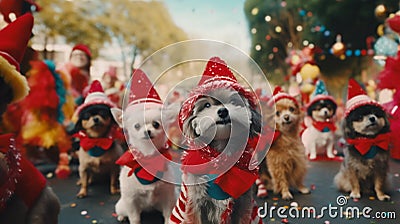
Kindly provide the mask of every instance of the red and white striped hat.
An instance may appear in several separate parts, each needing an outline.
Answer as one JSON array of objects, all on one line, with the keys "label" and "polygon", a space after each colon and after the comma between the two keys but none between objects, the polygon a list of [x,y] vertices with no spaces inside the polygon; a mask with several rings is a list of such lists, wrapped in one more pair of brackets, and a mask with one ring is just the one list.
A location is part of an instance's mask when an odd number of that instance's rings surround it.
[{"label": "red and white striped hat", "polygon": [[161,105],[163,104],[161,99],[154,87],[153,84],[145,73],[140,69],[135,69],[133,72],[132,79],[130,83],[129,95],[128,102],[126,109],[131,108],[136,105],[143,105],[145,102],[147,105],[154,104]]},{"label": "red and white striped hat", "polygon": [[276,86],[274,90],[273,95],[268,102],[268,106],[272,106],[277,102],[283,99],[288,99],[292,101],[296,104],[298,104],[298,102],[294,97],[287,93],[283,91],[283,90],[280,86]]},{"label": "red and white striped hat", "polygon": [[99,80],[94,80],[91,84],[90,88],[83,104],[82,104],[76,109],[75,114],[75,115],[79,115],[80,112],[85,108],[92,105],[100,105],[100,104],[108,106],[111,108],[117,107],[116,106],[107,96],[104,92],[103,88]]},{"label": "red and white striped hat", "polygon": [[383,109],[383,107],[377,102],[369,97],[356,80],[352,79],[349,80],[348,88],[347,99],[345,111],[345,116],[349,116],[350,112],[361,106],[368,105],[373,105],[379,107]]}]

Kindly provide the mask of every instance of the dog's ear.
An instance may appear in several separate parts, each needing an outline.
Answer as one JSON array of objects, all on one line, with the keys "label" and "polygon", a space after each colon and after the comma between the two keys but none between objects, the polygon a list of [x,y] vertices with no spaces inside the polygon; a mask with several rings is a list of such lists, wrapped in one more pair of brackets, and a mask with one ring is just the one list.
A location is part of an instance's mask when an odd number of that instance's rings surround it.
[{"label": "dog's ear", "polygon": [[341,124],[343,132],[343,134],[345,138],[354,138],[354,136],[351,126],[350,128],[351,122],[352,121],[347,121],[347,119],[343,119]]},{"label": "dog's ear", "polygon": [[183,129],[182,131],[184,135],[185,136],[191,139],[196,139],[194,138],[198,137],[196,133],[195,128],[193,126],[192,121],[193,121],[195,117],[193,116],[191,116],[183,122],[182,129]]},{"label": "dog's ear", "polygon": [[118,125],[118,126],[122,128],[123,127],[122,120],[123,119],[122,116],[122,110],[118,108],[111,108],[110,111],[111,109],[111,113],[115,121]]},{"label": "dog's ear", "polygon": [[255,109],[251,109],[251,119],[250,130],[249,137],[253,137],[259,133],[261,132],[262,118],[261,114],[256,110]]},{"label": "dog's ear", "polygon": [[181,106],[180,103],[172,103],[162,108],[162,121],[164,122],[163,126],[166,128],[167,128],[174,122],[175,122],[178,117],[178,115]]}]

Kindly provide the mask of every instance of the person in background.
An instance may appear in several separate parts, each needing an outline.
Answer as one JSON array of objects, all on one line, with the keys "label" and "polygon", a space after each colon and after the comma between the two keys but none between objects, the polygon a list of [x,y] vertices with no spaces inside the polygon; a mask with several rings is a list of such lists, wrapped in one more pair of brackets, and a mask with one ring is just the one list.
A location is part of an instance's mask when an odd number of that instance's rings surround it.
[{"label": "person in background", "polygon": [[89,85],[90,79],[90,71],[92,54],[88,46],[83,44],[76,44],[72,49],[70,56],[69,61],[60,68],[60,70],[69,74],[72,89],[71,90],[77,106],[83,102],[84,96],[84,92],[85,88]]}]

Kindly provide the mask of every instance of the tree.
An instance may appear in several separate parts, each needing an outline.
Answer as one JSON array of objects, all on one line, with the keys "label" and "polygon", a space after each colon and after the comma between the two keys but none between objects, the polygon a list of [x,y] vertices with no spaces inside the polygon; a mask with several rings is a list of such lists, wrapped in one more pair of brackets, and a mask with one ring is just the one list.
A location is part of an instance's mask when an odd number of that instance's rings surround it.
[{"label": "tree", "polygon": [[[342,0],[338,1],[322,0],[271,0],[267,1],[259,0],[246,0],[244,8],[252,38],[252,44],[251,55],[259,64],[272,81],[281,84],[285,75],[290,74],[289,66],[285,60],[288,56],[288,52],[292,49],[301,49],[305,46],[313,46],[316,53],[315,58],[324,76],[332,77],[338,74],[345,74],[350,77],[359,74],[362,68],[371,60],[371,56],[366,53],[371,46],[371,42],[377,37],[376,31],[377,27],[390,12],[398,11],[398,2],[389,0],[374,1],[360,0]],[[332,55],[331,48],[336,41],[337,34],[341,35],[346,51],[338,55]],[[386,6],[385,15],[376,15],[375,10],[377,5],[382,3]]]},{"label": "tree", "polygon": [[82,42],[88,45],[91,49],[96,58],[99,51],[106,44],[117,42],[120,47],[122,57],[125,64],[130,58],[132,66],[137,54],[146,57],[155,51],[169,44],[186,39],[186,34],[174,24],[163,3],[158,1],[103,0],[93,1],[76,1],[54,0],[37,0],[43,9],[38,13],[36,26],[43,43],[47,44],[50,39],[54,41],[58,37],[64,37],[67,43],[75,43]]}]

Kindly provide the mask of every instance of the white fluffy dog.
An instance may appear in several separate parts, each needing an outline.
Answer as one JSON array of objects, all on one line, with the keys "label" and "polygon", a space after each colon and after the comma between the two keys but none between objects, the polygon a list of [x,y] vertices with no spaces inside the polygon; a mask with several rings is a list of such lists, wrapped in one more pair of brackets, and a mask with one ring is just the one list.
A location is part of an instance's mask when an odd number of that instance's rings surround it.
[{"label": "white fluffy dog", "polygon": [[[128,143],[130,149],[116,162],[123,166],[120,175],[120,183],[121,197],[115,207],[119,222],[128,217],[130,223],[140,223],[140,216],[143,211],[157,210],[162,212],[166,224],[176,201],[174,185],[161,180],[165,178],[170,179],[166,176],[171,174],[167,172],[168,162],[171,157],[166,146],[167,137],[161,119],[162,105],[152,86],[150,92],[155,93],[155,99],[148,96],[144,99],[133,99],[125,110],[122,117],[122,111],[118,109],[113,109],[112,112],[119,125],[124,127]],[[140,91],[141,87],[146,86],[143,82],[151,83],[140,70],[136,70],[132,82],[131,95],[141,95],[132,93],[132,91]],[[142,85],[138,86],[133,85],[138,79]]]},{"label": "white fluffy dog", "polygon": [[319,80],[316,85],[316,90],[313,94],[314,96],[310,102],[306,107],[307,115],[304,120],[306,127],[307,127],[302,134],[301,138],[306,150],[306,155],[309,155],[309,159],[312,160],[316,159],[318,154],[326,153],[327,157],[331,159],[335,157],[334,152],[334,143],[336,126],[335,125],[334,117],[336,113],[337,105],[333,97],[328,95],[325,89],[325,86],[321,80]]}]

